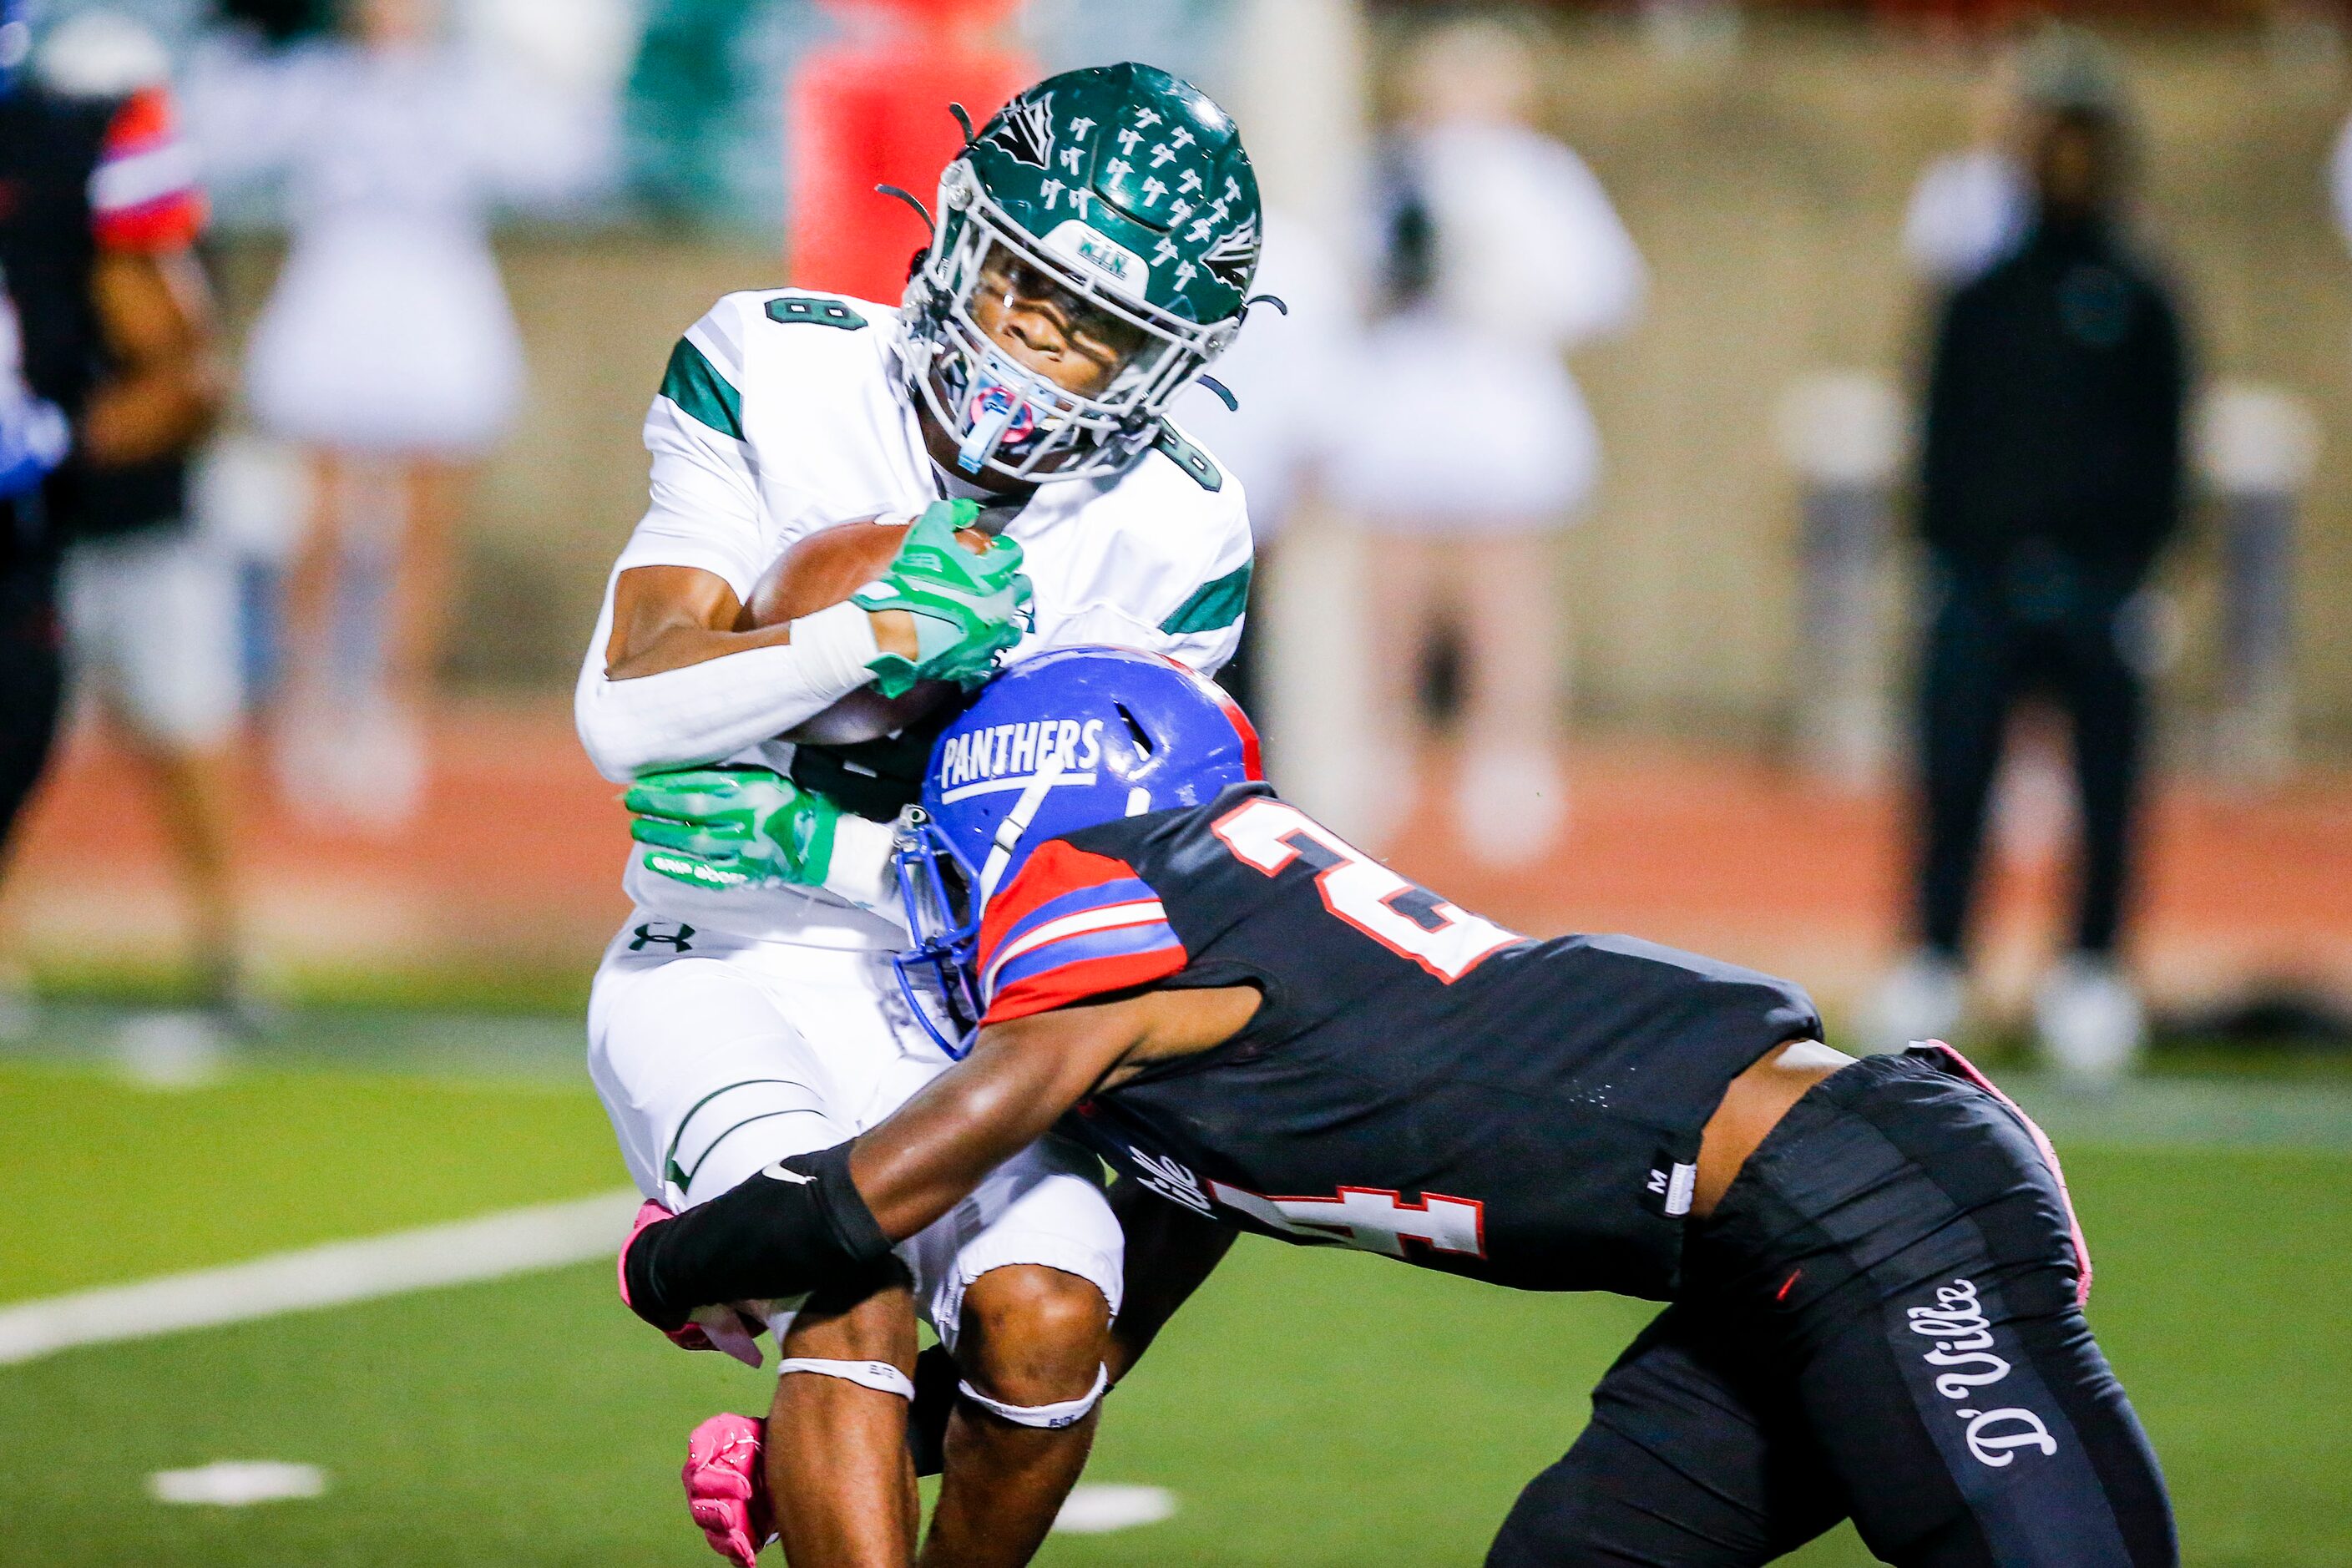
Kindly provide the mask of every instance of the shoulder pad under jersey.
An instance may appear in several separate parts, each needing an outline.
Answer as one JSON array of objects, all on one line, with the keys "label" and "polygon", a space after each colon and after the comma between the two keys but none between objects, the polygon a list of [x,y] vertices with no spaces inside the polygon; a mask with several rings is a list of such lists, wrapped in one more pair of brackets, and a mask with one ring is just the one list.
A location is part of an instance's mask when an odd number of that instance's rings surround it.
[{"label": "shoulder pad under jersey", "polygon": [[814,324],[853,331],[862,329],[868,324],[865,317],[840,299],[822,296],[789,295],[771,299],[764,307],[768,319],[782,325]]},{"label": "shoulder pad under jersey", "polygon": [[1166,455],[1206,490],[1219,492],[1223,486],[1223,476],[1215,462],[1201,448],[1181,434],[1171,426],[1163,422],[1152,447]]}]

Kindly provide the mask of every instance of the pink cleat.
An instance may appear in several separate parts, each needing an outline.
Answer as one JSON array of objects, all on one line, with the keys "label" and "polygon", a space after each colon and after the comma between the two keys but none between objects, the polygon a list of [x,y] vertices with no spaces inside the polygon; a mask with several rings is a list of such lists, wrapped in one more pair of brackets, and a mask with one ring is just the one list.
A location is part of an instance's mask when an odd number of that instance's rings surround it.
[{"label": "pink cleat", "polygon": [[719,1414],[701,1423],[690,1436],[688,1459],[681,1473],[694,1522],[703,1531],[712,1550],[742,1568],[755,1568],[758,1550],[774,1537],[775,1531],[763,1479],[762,1452],[765,1421],[733,1414]]},{"label": "pink cleat", "polygon": [[[721,1306],[698,1309],[692,1321],[676,1331],[664,1331],[667,1338],[684,1350],[723,1352],[756,1370],[762,1364],[762,1353],[756,1342],[755,1331],[734,1309]],[[631,1230],[619,1250],[616,1267],[619,1293],[625,1306],[631,1304],[626,1274],[626,1259],[631,1247],[648,1226],[674,1217],[674,1213],[656,1200],[647,1200],[640,1206]]]}]

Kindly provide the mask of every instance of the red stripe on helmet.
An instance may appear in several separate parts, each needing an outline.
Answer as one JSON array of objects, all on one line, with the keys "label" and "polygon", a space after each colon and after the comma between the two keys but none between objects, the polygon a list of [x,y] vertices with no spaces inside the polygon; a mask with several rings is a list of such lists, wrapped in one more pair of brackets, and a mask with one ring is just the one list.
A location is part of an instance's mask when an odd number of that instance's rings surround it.
[{"label": "red stripe on helmet", "polygon": [[1210,685],[1223,710],[1236,731],[1241,740],[1245,774],[1249,780],[1262,782],[1264,778],[1259,737],[1253,723],[1239,704],[1220,686],[1211,680]]},{"label": "red stripe on helmet", "polygon": [[1213,679],[1171,656],[1153,650],[1143,651],[1191,677],[1202,686],[1217,704],[1235,731],[1242,746],[1245,777],[1254,782],[1264,782],[1260,739],[1252,721],[1228,691]]}]

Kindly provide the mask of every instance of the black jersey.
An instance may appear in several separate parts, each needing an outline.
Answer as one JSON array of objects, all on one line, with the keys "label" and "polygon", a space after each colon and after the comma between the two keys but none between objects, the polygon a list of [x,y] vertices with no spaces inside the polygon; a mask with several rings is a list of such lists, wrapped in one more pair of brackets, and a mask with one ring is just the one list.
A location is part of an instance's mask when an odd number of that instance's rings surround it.
[{"label": "black jersey", "polygon": [[[97,327],[89,283],[94,252],[89,187],[110,118],[105,106],[60,100],[28,86],[0,96],[0,288],[5,286],[22,333],[22,373],[32,390],[77,417],[93,368]],[[0,505],[0,576],[40,569],[56,548],[47,507],[37,492]]]},{"label": "black jersey", "polygon": [[1347,1245],[1519,1289],[1606,1290],[1662,1300],[1675,1289],[1701,1131],[1732,1079],[1778,1043],[1821,1035],[1817,1012],[1801,988],[1769,976],[1622,936],[1523,939],[1408,882],[1255,784],[1203,805],[1108,823],[1042,845],[990,904],[978,958],[991,1022],[1124,990],[1253,984],[1265,1001],[1245,1030],[1212,1052],[1161,1065],[1082,1104],[1066,1126],[1137,1181],[1205,1215],[1297,1243]]},{"label": "black jersey", "polygon": [[[24,376],[35,394],[54,402],[78,425],[90,390],[112,367],[91,293],[92,272],[100,251],[173,249],[192,243],[202,222],[203,205],[193,184],[193,162],[173,128],[168,101],[159,90],[114,99],[71,98],[51,93],[35,82],[22,82],[0,99],[0,269],[22,325]],[[38,558],[55,546],[57,534],[90,536],[152,526],[177,519],[184,507],[184,463],[174,457],[100,470],[69,461],[48,479],[40,507],[22,506],[0,545],[0,563]]]}]

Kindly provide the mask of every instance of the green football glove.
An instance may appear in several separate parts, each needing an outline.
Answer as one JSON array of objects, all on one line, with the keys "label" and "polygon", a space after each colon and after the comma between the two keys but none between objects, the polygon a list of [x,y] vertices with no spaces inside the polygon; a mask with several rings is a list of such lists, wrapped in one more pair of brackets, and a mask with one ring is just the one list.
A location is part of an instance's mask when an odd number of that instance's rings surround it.
[{"label": "green football glove", "polygon": [[883,697],[898,698],[920,680],[951,680],[970,689],[986,680],[998,654],[1017,643],[1023,628],[1014,623],[1025,615],[1032,597],[1029,581],[1019,570],[1024,558],[1021,545],[1008,539],[992,539],[984,552],[974,554],[957,541],[956,531],[975,522],[980,510],[974,501],[934,501],[908,531],[884,576],[852,595],[852,601],[868,612],[904,610],[915,616],[919,658],[913,660],[886,652],[868,663]]},{"label": "green football glove", "polygon": [[682,769],[643,775],[624,795],[624,804],[634,815],[631,837],[648,847],[642,862],[651,871],[693,886],[718,890],[756,886],[822,884],[829,869],[840,809],[823,796],[799,788],[784,776],[764,767]]}]

